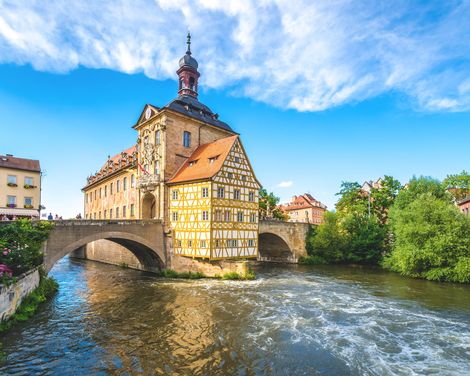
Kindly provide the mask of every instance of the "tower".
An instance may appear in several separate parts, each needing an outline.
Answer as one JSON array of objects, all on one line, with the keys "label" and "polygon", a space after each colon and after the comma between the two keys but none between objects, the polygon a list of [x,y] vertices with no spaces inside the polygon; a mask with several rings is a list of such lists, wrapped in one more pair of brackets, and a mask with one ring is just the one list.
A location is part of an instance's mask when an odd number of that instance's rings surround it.
[{"label": "tower", "polygon": [[179,68],[176,73],[178,74],[179,80],[179,88],[178,93],[180,96],[185,95],[191,96],[197,99],[198,93],[198,79],[200,75],[197,69],[198,67],[198,62],[191,55],[190,44],[191,46],[191,36],[188,31],[187,40],[187,50],[185,54],[179,61]]}]

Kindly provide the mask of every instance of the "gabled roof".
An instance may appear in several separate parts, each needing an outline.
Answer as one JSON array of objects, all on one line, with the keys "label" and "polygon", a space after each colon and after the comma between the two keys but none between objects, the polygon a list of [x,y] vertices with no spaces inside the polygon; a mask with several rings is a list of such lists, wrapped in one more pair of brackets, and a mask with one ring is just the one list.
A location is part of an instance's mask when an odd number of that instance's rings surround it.
[{"label": "gabled roof", "polygon": [[222,167],[226,158],[230,152],[233,145],[238,140],[238,136],[235,135],[217,140],[216,141],[199,146],[183,164],[169,181],[170,184],[197,180],[209,179],[217,174]]},{"label": "gabled roof", "polygon": [[145,113],[148,108],[152,110],[150,118],[152,118],[156,113],[165,109],[168,109],[211,125],[230,132],[236,134],[228,124],[219,120],[217,114],[212,112],[210,108],[197,100],[197,99],[187,95],[180,95],[162,108],[148,104],[144,108],[137,122],[133,127],[134,129],[144,122],[149,120],[145,118]]},{"label": "gabled roof", "polygon": [[28,171],[39,172],[41,171],[40,166],[39,160],[35,160],[15,157],[11,155],[0,155],[0,167],[7,168],[22,170]]},{"label": "gabled roof", "polygon": [[319,208],[326,209],[326,205],[323,204],[308,193],[298,196],[294,196],[291,202],[285,205],[280,205],[281,209],[285,211],[302,209],[309,208]]}]

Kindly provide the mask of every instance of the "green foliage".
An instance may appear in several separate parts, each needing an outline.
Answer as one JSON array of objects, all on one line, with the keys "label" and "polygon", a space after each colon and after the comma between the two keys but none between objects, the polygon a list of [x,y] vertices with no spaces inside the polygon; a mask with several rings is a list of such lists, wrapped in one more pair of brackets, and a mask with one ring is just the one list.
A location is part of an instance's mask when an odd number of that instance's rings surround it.
[{"label": "green foliage", "polygon": [[384,225],[388,222],[388,212],[395,200],[395,199],[402,188],[402,186],[400,182],[392,177],[386,175],[382,180],[379,188],[372,188],[370,196],[371,204],[371,209],[372,213],[376,216],[381,224]]},{"label": "green foliage", "polygon": [[178,272],[172,269],[166,269],[162,271],[162,276],[169,278],[190,279],[199,279],[207,277],[202,273],[200,272],[190,272],[192,271],[186,272]]},{"label": "green foliage", "polygon": [[390,220],[394,235],[393,251],[384,261],[384,266],[392,270],[407,276],[425,278],[431,280],[459,282],[470,282],[470,219],[462,214],[452,203],[452,199],[439,182],[429,178],[422,177],[411,181],[407,189],[400,192],[393,207],[390,212]]},{"label": "green foliage", "polygon": [[368,200],[367,196],[361,190],[361,185],[356,182],[342,182],[340,191],[336,194],[341,196],[336,205],[336,209],[338,213],[351,213],[355,212],[359,213],[363,213],[367,212],[368,208]]},{"label": "green foliage", "polygon": [[123,262],[120,262],[119,264],[119,268],[120,267],[124,269],[127,269],[129,267],[127,263]]},{"label": "green foliage", "polygon": [[460,200],[464,198],[470,194],[470,174],[464,170],[460,174],[448,175],[447,176],[442,183],[443,187],[449,191],[453,196],[456,200]]},{"label": "green foliage", "polygon": [[58,283],[51,277],[47,277],[44,272],[40,271],[40,282],[38,286],[35,290],[25,297],[15,313],[7,321],[0,323],[0,333],[6,331],[18,322],[22,322],[27,320],[35,314],[40,305],[54,295],[58,289]]},{"label": "green foliage", "polygon": [[287,215],[283,211],[279,209],[278,205],[280,200],[280,198],[276,196],[271,191],[269,194],[265,188],[261,188],[259,192],[259,213],[260,219],[263,219],[271,217],[275,219],[283,220],[287,220]]},{"label": "green foliage", "polygon": [[221,279],[226,280],[254,280],[256,277],[254,272],[250,269],[244,274],[239,273],[235,272],[229,272],[222,275]]},{"label": "green foliage", "polygon": [[299,264],[308,265],[317,265],[328,264],[328,262],[323,258],[319,256],[314,255],[310,255],[308,256],[301,256],[298,261]]},{"label": "green foliage", "polygon": [[43,242],[46,240],[53,225],[47,221],[32,222],[29,220],[19,220],[4,226],[0,226],[0,264],[5,264],[13,271],[13,275],[17,276],[42,264],[43,260],[42,247]]}]

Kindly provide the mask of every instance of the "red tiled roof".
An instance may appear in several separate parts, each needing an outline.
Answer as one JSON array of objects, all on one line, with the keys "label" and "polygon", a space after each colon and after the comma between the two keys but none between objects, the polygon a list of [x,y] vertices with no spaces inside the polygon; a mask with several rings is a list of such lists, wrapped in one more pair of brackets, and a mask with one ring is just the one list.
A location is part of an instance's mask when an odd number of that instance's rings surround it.
[{"label": "red tiled roof", "polygon": [[223,138],[210,143],[199,146],[185,162],[169,181],[169,183],[175,183],[212,178],[221,168],[234,143],[238,138],[238,136],[231,136],[229,137]]},{"label": "red tiled roof", "polygon": [[39,160],[34,160],[30,159],[20,158],[8,155],[0,155],[0,167],[15,169],[24,170],[29,171],[40,172],[40,165]]},{"label": "red tiled roof", "polygon": [[292,202],[291,202],[286,205],[281,205],[280,208],[285,211],[295,210],[309,208],[321,208],[326,209],[326,206],[319,201],[314,198],[310,194],[306,193],[306,194],[298,196],[295,196],[295,197]]}]

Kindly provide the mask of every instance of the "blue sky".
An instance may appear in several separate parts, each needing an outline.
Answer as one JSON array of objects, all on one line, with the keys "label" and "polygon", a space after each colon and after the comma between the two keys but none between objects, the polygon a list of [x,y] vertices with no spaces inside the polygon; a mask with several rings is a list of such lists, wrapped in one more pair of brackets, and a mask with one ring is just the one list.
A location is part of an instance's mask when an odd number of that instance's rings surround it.
[{"label": "blue sky", "polygon": [[164,105],[176,96],[176,62],[184,53],[187,27],[192,31],[194,56],[199,61],[201,76],[200,99],[240,133],[260,181],[284,200],[295,194],[309,192],[332,208],[342,180],[361,181],[389,174],[404,182],[413,175],[430,175],[438,178],[470,168],[470,45],[470,2],[464,1],[432,2],[393,2],[393,6],[368,2],[309,2],[260,1],[232,2],[148,1],[106,3],[97,1],[88,6],[60,1],[45,5],[34,2],[22,7],[0,0],[0,152],[40,159],[46,174],[43,184],[43,202],[47,210],[68,217],[82,211],[82,196],[80,190],[89,174],[97,171],[108,156],[135,143],[136,133],[131,129],[145,104]]}]

